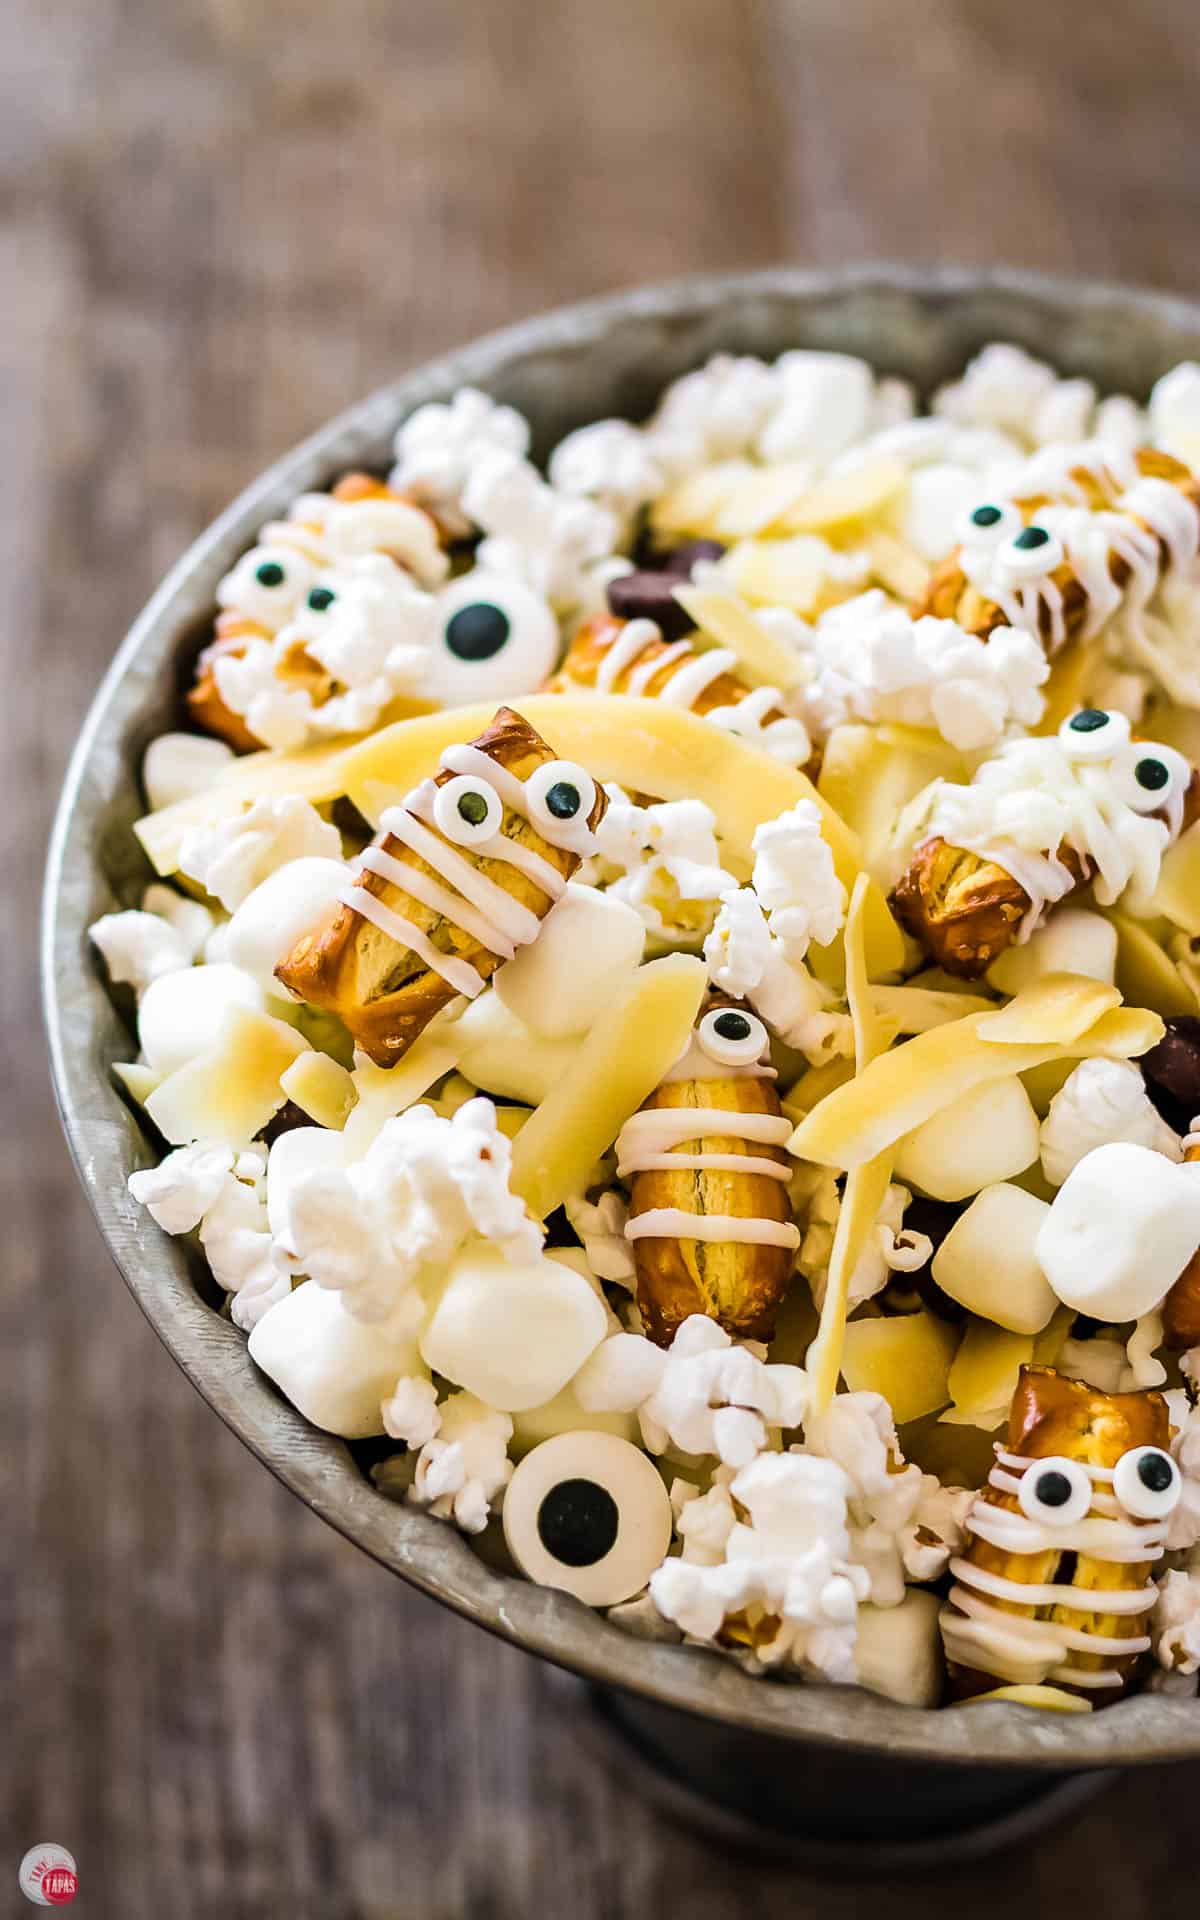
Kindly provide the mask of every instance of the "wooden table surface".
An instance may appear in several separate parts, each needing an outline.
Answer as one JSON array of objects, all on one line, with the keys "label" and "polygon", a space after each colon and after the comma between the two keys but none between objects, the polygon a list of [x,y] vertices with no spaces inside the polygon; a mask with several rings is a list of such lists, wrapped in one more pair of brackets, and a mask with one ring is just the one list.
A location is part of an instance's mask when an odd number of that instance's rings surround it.
[{"label": "wooden table surface", "polygon": [[48,820],[70,742],[107,658],[148,591],[198,528],[265,463],[341,406],[430,352],[559,301],[688,270],[865,257],[1014,262],[1197,289],[1199,38],[1189,0],[1015,7],[984,0],[64,0],[8,0],[0,19],[4,462],[1,848],[10,930],[0,977],[5,1065],[2,1244],[0,1637],[10,1698],[0,1739],[0,1912],[23,1910],[16,1863],[34,1840],[57,1839],[78,1857],[82,1913],[136,1920],[201,1916],[474,1917],[745,1916],[929,1915],[968,1900],[976,1917],[1090,1909],[1137,1920],[1194,1900],[1194,1767],[1120,1781],[1069,1831],[972,1873],[873,1889],[734,1860],[665,1825],[582,1747],[576,1723],[532,1661],[459,1623],[364,1560],[272,1482],[188,1389],[117,1282],[69,1168],[44,1078],[32,935]]}]

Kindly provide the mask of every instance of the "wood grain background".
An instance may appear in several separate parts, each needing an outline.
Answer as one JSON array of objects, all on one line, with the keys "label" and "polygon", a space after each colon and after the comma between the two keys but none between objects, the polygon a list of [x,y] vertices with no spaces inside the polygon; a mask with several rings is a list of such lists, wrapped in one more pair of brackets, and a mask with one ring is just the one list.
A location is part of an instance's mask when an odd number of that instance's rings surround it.
[{"label": "wood grain background", "polygon": [[575,1722],[532,1662],[474,1632],[368,1564],[269,1480],[186,1387],[118,1285],[69,1171],[46,1086],[31,949],[45,833],[67,750],[102,667],[142,599],[189,539],[259,467],[347,402],[426,354],[557,301],[687,270],[866,257],[1019,262],[1196,290],[1198,34],[1190,0],[1000,6],[990,0],[92,0],[8,0],[0,18],[0,402],[3,432],[0,856],[9,930],[0,969],[5,1129],[0,1161],[0,1461],[4,1577],[0,1582],[0,1912],[24,1910],[14,1872],[27,1845],[54,1838],[77,1854],[83,1913],[132,1920],[216,1915],[495,1920],[516,1916],[849,1917],[868,1899],[883,1916],[1073,1910],[1138,1920],[1194,1899],[1194,1767],[1117,1783],[1072,1830],[963,1878],[872,1890],[733,1860],[664,1825],[581,1747]]}]

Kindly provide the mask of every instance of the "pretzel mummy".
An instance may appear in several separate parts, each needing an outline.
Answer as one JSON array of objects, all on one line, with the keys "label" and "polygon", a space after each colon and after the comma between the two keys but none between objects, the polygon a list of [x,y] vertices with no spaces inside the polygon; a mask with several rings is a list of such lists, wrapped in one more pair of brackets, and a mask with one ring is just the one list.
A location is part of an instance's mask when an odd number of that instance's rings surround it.
[{"label": "pretzel mummy", "polygon": [[379,833],[359,857],[357,876],[322,923],[299,940],[275,974],[295,997],[340,1015],[361,1048],[382,1068],[401,1059],[434,1016],[460,994],[474,999],[504,960],[537,937],[542,921],[594,844],[594,831],[608,802],[584,769],[558,759],[546,741],[518,713],[503,707],[475,743],[445,749],[439,772],[382,815]]},{"label": "pretzel mummy", "polygon": [[1167,1518],[1181,1496],[1180,1474],[1169,1453],[1170,1423],[1166,1401],[1155,1391],[1108,1395],[1045,1367],[1024,1367],[1012,1402],[1006,1441],[996,1446],[996,1464],[965,1520],[970,1547],[950,1564],[955,1583],[940,1617],[952,1686],[957,1698],[988,1690],[998,1681],[1015,1684],[1055,1683],[1102,1705],[1122,1696],[1151,1641],[1144,1629],[1157,1592],[1149,1573],[1163,1554]]},{"label": "pretzel mummy", "polygon": [[[896,918],[945,971],[962,977],[977,978],[1016,940],[1034,931],[1048,908],[1096,877],[1098,864],[1086,828],[1101,834],[1111,853],[1113,820],[1137,836],[1147,821],[1161,822],[1159,854],[1200,812],[1200,779],[1175,750],[1148,742],[1133,742],[1124,716],[1086,708],[1065,722],[1059,733],[1061,757],[1053,740],[1013,743],[977,773],[973,786],[982,791],[1006,753],[1016,766],[1019,756],[1043,756],[1050,780],[1079,771],[1082,823],[1080,844],[1066,838],[1036,854],[1002,847],[1003,833],[993,835],[994,846],[967,848],[936,828],[947,803],[971,799],[970,791],[944,782],[930,820],[934,830],[918,844],[889,899]],[[1086,784],[1095,772],[1107,783],[1106,789]],[[1142,844],[1129,869],[1153,851]],[[1102,904],[1110,904],[1122,888],[1110,886]]]},{"label": "pretzel mummy", "polygon": [[[216,617],[213,639],[197,658],[193,684],[186,697],[189,714],[198,727],[224,740],[238,753],[258,750],[263,744],[240,714],[231,709],[220,692],[216,667],[221,658],[242,657],[252,640],[270,640],[278,627],[267,618],[256,618],[246,608],[227,608]],[[314,511],[269,524],[262,529],[257,547],[239,564],[248,569],[252,561],[265,596],[285,588],[285,575],[294,569],[306,582],[332,561],[314,496]],[[367,474],[355,472],[344,476],[333,488],[329,499],[343,506],[382,502],[403,508],[409,535],[416,533],[425,547],[443,544],[444,533],[430,512]],[[275,664],[274,672],[283,689],[308,693],[314,707],[323,706],[340,691],[337,680],[299,643]],[[377,550],[405,567],[405,552],[388,546],[386,527],[376,528]]]},{"label": "pretzel mummy", "polygon": [[667,641],[656,623],[647,619],[623,620],[615,616],[599,615],[580,626],[548,691],[568,691],[577,688],[655,698],[726,725],[727,715],[731,729],[755,740],[779,724],[795,726],[784,713],[776,687],[752,688],[732,670],[737,656],[726,648],[699,649],[690,635]]},{"label": "pretzel mummy", "polygon": [[981,640],[1005,624],[1038,634],[1051,656],[1074,637],[1090,638],[1131,591],[1140,605],[1151,596],[1168,567],[1186,570],[1200,548],[1200,479],[1171,455],[1146,447],[1129,456],[1116,449],[1088,444],[1066,450],[1047,449],[1028,464],[1023,491],[1010,503],[983,503],[966,516],[961,544],[937,568],[924,594],[913,604],[913,614],[951,618]]},{"label": "pretzel mummy", "polygon": [[698,1313],[718,1321],[726,1331],[744,1338],[769,1338],[789,1280],[800,1235],[792,1220],[787,1185],[794,1166],[784,1147],[790,1129],[773,1086],[774,1070],[761,1061],[768,1038],[761,1020],[731,1001],[713,1002],[696,1025],[690,1045],[674,1069],[623,1128],[617,1142],[618,1175],[628,1180],[631,1206],[626,1235],[632,1244],[639,1306],[650,1338],[666,1347],[685,1318]]}]

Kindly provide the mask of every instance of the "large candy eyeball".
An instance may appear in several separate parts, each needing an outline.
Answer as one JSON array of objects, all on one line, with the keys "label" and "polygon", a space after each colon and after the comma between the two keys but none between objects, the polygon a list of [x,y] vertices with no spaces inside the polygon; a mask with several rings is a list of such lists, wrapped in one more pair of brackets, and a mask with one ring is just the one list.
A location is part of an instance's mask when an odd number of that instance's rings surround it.
[{"label": "large candy eyeball", "polygon": [[573,1431],[556,1435],[533,1449],[517,1466],[503,1500],[503,1527],[509,1550],[521,1571],[536,1583],[567,1591],[592,1606],[612,1606],[641,1592],[669,1549],[672,1526],[670,1502],[662,1479],[645,1453],[621,1437],[600,1432]]},{"label": "large candy eyeball", "polygon": [[984,502],[964,513],[956,525],[956,535],[960,544],[977,548],[996,549],[1019,531],[1022,525],[1021,514],[1014,504],[1007,502]]},{"label": "large candy eyeball", "polygon": [[697,1038],[702,1051],[717,1064],[733,1067],[747,1066],[758,1062],[768,1044],[768,1035],[763,1022],[754,1015],[736,1008],[726,1006],[712,1009],[703,1016],[697,1028]]},{"label": "large candy eyeball", "polygon": [[1163,1519],[1172,1512],[1182,1498],[1182,1479],[1175,1461],[1162,1449],[1148,1445],[1127,1451],[1118,1462],[1114,1476],[1114,1494],[1126,1511],[1142,1519]]},{"label": "large candy eyeball", "polygon": [[1173,748],[1158,743],[1137,741],[1131,743],[1121,769],[1122,798],[1135,812],[1146,815],[1178,810],[1191,781],[1192,770],[1186,759]]},{"label": "large candy eyeball", "polygon": [[1024,527],[998,549],[998,556],[1010,577],[1016,580],[1040,578],[1054,571],[1063,562],[1065,555],[1062,543],[1057,534],[1035,522]]},{"label": "large candy eyeball", "polygon": [[449,584],[437,596],[439,624],[424,684],[431,698],[447,706],[508,697],[537,690],[557,666],[560,649],[558,622],[547,601],[523,582],[479,568]]},{"label": "large candy eyeball", "polygon": [[481,778],[473,775],[458,775],[437,788],[433,800],[433,812],[435,823],[448,839],[462,846],[477,846],[494,838],[500,830],[503,817],[503,804],[497,791]]},{"label": "large candy eyeball", "polygon": [[216,599],[222,608],[236,611],[255,621],[273,633],[290,620],[317,576],[317,570],[309,559],[293,547],[273,544],[259,546],[243,556],[218,585]]},{"label": "large candy eyeball", "polygon": [[1017,1501],[1027,1517],[1053,1527],[1070,1527],[1085,1518],[1092,1504],[1092,1487],[1089,1475],[1083,1466],[1064,1457],[1051,1456],[1034,1462],[1022,1475]]},{"label": "large candy eyeball", "polygon": [[1066,755],[1076,761],[1108,761],[1127,747],[1130,740],[1130,724],[1124,713],[1093,708],[1084,708],[1069,716],[1060,727],[1058,737]]},{"label": "large candy eyeball", "polygon": [[589,850],[593,839],[589,821],[596,799],[595,782],[586,770],[572,762],[557,760],[540,765],[525,784],[529,818],[545,839],[554,845],[581,852]]}]

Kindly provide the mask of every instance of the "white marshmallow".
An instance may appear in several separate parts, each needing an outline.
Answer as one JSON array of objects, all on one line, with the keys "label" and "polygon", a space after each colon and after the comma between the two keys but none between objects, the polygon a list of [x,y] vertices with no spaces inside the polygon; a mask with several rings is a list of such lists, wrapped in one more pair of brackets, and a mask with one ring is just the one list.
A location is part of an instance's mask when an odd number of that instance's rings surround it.
[{"label": "white marshmallow", "polygon": [[1036,1257],[1057,1297],[1067,1305],[1100,1320],[1119,1324],[1137,1319],[1157,1308],[1200,1244],[1200,1165],[1175,1164],[1146,1146],[1114,1142],[1096,1148],[1075,1166],[1057,1195],[1036,1239]]},{"label": "white marshmallow", "polygon": [[170,731],[152,741],[145,754],[142,766],[142,781],[149,807],[156,810],[197,795],[218,779],[235,757],[232,748],[222,741],[207,735]]},{"label": "white marshmallow", "polygon": [[900,1605],[886,1608],[868,1604],[859,1607],[854,1655],[859,1685],[907,1705],[930,1708],[939,1705],[944,1677],[939,1624],[940,1601],[936,1594],[916,1588],[908,1588]]},{"label": "white marshmallow", "polygon": [[554,1040],[585,1032],[611,1002],[621,983],[641,963],[646,932],[641,918],[628,904],[596,889],[571,882],[544,921],[538,938],[498,971],[495,980],[496,990],[505,1006],[538,1035]]},{"label": "white marshmallow", "polygon": [[304,856],[279,867],[258,885],[237,908],[226,930],[224,952],[229,960],[254,978],[265,993],[283,996],[284,990],[274,978],[274,967],[283,961],[301,935],[315,927],[352,877],[350,869],[340,861],[317,856]]},{"label": "white marshmallow", "polygon": [[608,1317],[603,1303],[586,1278],[546,1256],[512,1263],[495,1247],[480,1244],[468,1247],[450,1266],[448,1280],[419,1344],[426,1365],[500,1411],[517,1412],[537,1407],[559,1393],[606,1334]]},{"label": "white marshmallow", "polygon": [[897,517],[898,531],[929,563],[937,563],[951,551],[956,541],[955,529],[963,512],[979,503],[981,482],[978,472],[965,466],[938,462],[912,470],[905,499]]},{"label": "white marshmallow", "polygon": [[1025,944],[1012,946],[994,962],[986,975],[990,984],[1005,994],[1014,995],[1044,974],[1063,972],[1078,974],[1110,984],[1115,980],[1118,946],[1117,928],[1101,915],[1084,908],[1062,906],[1054,910],[1045,924]]},{"label": "white marshmallow", "polygon": [[347,1312],[339,1295],[307,1280],[266,1313],[249,1335],[250,1356],[313,1425],[350,1440],[384,1433],[381,1406],[401,1377],[422,1371],[411,1334],[395,1333],[382,1323],[365,1324]]},{"label": "white marshmallow", "polygon": [[1038,1265],[1035,1250],[1038,1234],[1050,1212],[1049,1204],[1017,1186],[1004,1183],[984,1187],[958,1219],[933,1257],[933,1278],[946,1294],[983,1318],[1015,1333],[1036,1333],[1048,1324],[1057,1306],[1057,1298]]},{"label": "white marshmallow", "polygon": [[265,998],[257,982],[240,968],[226,963],[215,963],[169,972],[150,982],[140,1002],[138,1017],[139,1042],[147,1063],[166,1076],[214,1046],[228,1012],[239,1007],[261,1012]]},{"label": "white marshmallow", "polygon": [[1039,1138],[1037,1116],[1022,1082],[1015,1076],[973,1089],[902,1139],[896,1157],[895,1178],[937,1200],[960,1201],[991,1185],[1011,1179],[1029,1167],[1038,1157]]}]

